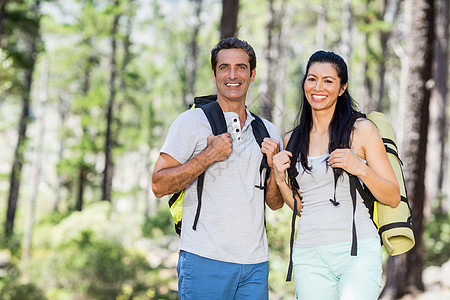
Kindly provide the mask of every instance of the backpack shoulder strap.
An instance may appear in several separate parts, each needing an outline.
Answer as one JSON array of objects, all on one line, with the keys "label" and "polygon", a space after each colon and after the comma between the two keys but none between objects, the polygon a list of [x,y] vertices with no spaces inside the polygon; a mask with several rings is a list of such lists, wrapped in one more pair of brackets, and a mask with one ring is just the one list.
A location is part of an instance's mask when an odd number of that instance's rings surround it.
[{"label": "backpack shoulder strap", "polygon": [[217,135],[228,132],[227,131],[227,126],[225,118],[222,110],[217,102],[218,101],[212,101],[200,107],[202,109],[206,116],[208,120],[212,130],[213,135]]},{"label": "backpack shoulder strap", "polygon": [[[227,132],[227,127],[223,112],[218,103],[212,99],[204,105],[198,106],[202,109],[208,120],[213,134],[218,135]],[[193,226],[193,230],[196,230],[197,225],[201,209],[202,201],[202,195],[203,187],[205,172],[204,172],[197,178],[197,198],[198,200],[196,214],[194,220]]]},{"label": "backpack shoulder strap", "polygon": [[[260,148],[263,141],[265,137],[270,137],[269,133],[263,121],[260,117],[253,113],[250,114],[255,118],[251,123],[253,134]],[[267,181],[269,177],[271,171],[267,161],[267,157],[264,153],[260,166],[260,184],[255,187],[261,189],[265,189],[267,186]],[[266,171],[263,178],[264,168]]]},{"label": "backpack shoulder strap", "polygon": [[[290,282],[292,278],[293,266],[293,262],[292,258],[293,254],[293,249],[295,238],[295,230],[296,222],[295,222],[297,214],[297,201],[296,194],[301,200],[301,196],[298,193],[299,185],[296,178],[299,173],[296,167],[296,160],[298,159],[292,157],[290,166],[287,171],[289,181],[289,185],[291,189],[294,202],[293,212],[291,222],[290,247],[290,257],[287,274],[286,281]],[[293,152],[295,145],[295,139],[292,135],[288,142],[285,149],[293,154]]]},{"label": "backpack shoulder strap", "polygon": [[253,133],[258,144],[261,148],[262,141],[267,137],[270,137],[269,133],[263,121],[260,117],[253,113],[250,114],[254,117],[254,119],[251,123]]}]

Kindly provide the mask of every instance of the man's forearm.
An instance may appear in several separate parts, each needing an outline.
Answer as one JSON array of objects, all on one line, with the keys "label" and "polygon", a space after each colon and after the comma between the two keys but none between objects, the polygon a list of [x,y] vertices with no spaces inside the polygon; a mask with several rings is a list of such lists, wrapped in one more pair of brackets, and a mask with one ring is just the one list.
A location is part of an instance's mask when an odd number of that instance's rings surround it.
[{"label": "man's forearm", "polygon": [[199,176],[203,173],[212,162],[208,157],[207,153],[204,151],[194,157],[189,161],[184,164],[169,168],[165,168],[153,173],[152,178],[152,188],[155,196],[159,198],[165,195],[176,193],[186,188]]},{"label": "man's forearm", "polygon": [[276,210],[282,207],[283,207],[284,203],[280,190],[278,186],[274,177],[274,173],[272,171],[268,180],[266,194],[266,202],[267,204],[272,210]]}]

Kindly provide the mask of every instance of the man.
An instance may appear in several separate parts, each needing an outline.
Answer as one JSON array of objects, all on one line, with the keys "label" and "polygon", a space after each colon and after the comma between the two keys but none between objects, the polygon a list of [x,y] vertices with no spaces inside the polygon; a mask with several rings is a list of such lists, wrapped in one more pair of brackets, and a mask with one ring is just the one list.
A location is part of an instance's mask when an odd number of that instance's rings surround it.
[{"label": "man", "polygon": [[[186,189],[183,207],[183,218],[181,234],[179,259],[177,268],[179,279],[178,284],[180,299],[268,299],[268,247],[264,221],[264,191],[254,186],[260,185],[260,176],[259,169],[263,152],[267,155],[268,164],[272,167],[272,155],[280,150],[281,138],[275,126],[267,120],[263,120],[271,138],[265,138],[260,148],[256,142],[250,123],[254,118],[246,108],[245,104],[247,91],[256,74],[256,56],[252,47],[246,42],[233,37],[222,40],[211,52],[212,76],[217,88],[217,101],[223,112],[227,124],[228,132],[217,136],[212,135],[207,118],[201,109],[191,109],[181,114],[171,126],[152,175],[152,188],[155,195],[160,197]],[[269,177],[265,203],[273,210],[279,209],[284,205],[274,178]],[[196,178],[205,171],[201,211],[196,230],[192,228],[197,206]]]}]

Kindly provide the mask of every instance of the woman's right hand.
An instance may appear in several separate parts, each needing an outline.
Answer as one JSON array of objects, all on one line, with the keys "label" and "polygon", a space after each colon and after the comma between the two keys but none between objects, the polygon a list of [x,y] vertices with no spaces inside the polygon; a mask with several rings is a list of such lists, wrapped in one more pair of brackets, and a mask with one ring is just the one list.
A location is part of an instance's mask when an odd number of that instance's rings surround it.
[{"label": "woman's right hand", "polygon": [[280,185],[286,182],[286,172],[285,172],[290,166],[291,159],[292,155],[292,153],[286,150],[283,150],[275,155],[274,154],[273,161],[273,170],[276,181],[278,185]]}]

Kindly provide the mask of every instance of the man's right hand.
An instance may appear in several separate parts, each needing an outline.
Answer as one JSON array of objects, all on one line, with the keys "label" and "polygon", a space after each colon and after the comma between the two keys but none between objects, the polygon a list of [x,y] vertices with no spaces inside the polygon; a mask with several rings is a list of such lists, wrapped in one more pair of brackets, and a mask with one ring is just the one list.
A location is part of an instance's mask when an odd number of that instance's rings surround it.
[{"label": "man's right hand", "polygon": [[194,181],[198,176],[206,170],[211,163],[224,160],[228,158],[232,151],[232,139],[230,133],[225,133],[217,136],[211,135],[207,138],[207,147],[200,153],[184,164],[181,164],[171,156],[165,153],[161,153],[155,165],[152,177],[152,188],[155,196],[160,198],[165,195],[172,194],[181,191]]},{"label": "man's right hand", "polygon": [[230,133],[224,133],[219,135],[215,136],[211,134],[211,135],[207,137],[207,147],[206,149],[214,162],[222,161],[228,158],[232,151],[232,139]]}]

